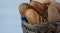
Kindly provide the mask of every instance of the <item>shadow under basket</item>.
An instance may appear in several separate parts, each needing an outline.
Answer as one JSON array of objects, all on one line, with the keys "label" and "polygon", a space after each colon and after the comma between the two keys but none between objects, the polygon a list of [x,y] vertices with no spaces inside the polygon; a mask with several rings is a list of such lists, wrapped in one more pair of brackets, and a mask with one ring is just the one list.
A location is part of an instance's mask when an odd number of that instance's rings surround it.
[{"label": "shadow under basket", "polygon": [[23,21],[21,22],[22,24],[23,33],[60,33],[60,21],[56,21],[48,22],[44,22],[41,24],[39,24],[33,25]]}]

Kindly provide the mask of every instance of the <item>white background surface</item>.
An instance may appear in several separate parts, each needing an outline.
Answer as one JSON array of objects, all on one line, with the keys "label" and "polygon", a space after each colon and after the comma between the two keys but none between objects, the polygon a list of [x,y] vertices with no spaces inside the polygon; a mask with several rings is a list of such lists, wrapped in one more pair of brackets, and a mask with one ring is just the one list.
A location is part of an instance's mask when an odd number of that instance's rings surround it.
[{"label": "white background surface", "polygon": [[20,16],[21,17],[19,13],[18,6],[23,2],[28,2],[30,0],[26,1],[28,0],[0,0],[0,33],[22,33],[21,22]]}]

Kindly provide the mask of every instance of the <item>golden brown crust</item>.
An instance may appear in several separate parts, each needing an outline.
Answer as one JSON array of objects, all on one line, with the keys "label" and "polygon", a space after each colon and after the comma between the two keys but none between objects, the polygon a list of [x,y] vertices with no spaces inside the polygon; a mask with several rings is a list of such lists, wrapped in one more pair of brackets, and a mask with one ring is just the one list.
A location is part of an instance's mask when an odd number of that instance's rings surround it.
[{"label": "golden brown crust", "polygon": [[36,7],[36,10],[39,10],[37,11],[43,14],[47,14],[47,11],[46,11],[48,7],[47,6],[47,5],[34,1],[30,2],[30,5],[34,7],[35,9]]},{"label": "golden brown crust", "polygon": [[39,24],[43,22],[44,20],[44,18],[40,15],[33,9],[28,9],[26,12],[26,17],[29,23],[32,24]]},{"label": "golden brown crust", "polygon": [[29,23],[32,24],[39,24],[39,17],[38,13],[34,10],[32,9],[28,9],[26,12],[26,18],[27,18]]},{"label": "golden brown crust", "polygon": [[[48,7],[44,4],[42,4],[38,2],[33,1],[29,3],[31,4],[30,5],[26,3],[22,3],[19,7],[19,9],[21,16],[26,16],[27,19],[30,24],[39,24],[45,21],[47,20],[45,18],[40,15],[42,14],[37,13],[39,12],[43,14],[47,14],[46,7]],[[37,11],[37,10],[38,10],[39,11]]]},{"label": "golden brown crust", "polygon": [[21,16],[25,16],[25,12],[29,7],[30,6],[26,3],[22,3],[19,7],[19,11],[21,15]]},{"label": "golden brown crust", "polygon": [[48,20],[51,21],[56,20],[60,20],[60,16],[59,12],[58,12],[60,9],[59,10],[57,9],[60,8],[60,5],[60,4],[56,3],[53,3],[49,5],[48,10]]}]

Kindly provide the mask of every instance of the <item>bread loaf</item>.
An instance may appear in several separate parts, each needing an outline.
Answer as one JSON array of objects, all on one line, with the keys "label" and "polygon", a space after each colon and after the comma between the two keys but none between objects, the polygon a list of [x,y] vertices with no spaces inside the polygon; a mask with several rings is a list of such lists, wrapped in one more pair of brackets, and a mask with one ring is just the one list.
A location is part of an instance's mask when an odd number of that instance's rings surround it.
[{"label": "bread loaf", "polygon": [[55,21],[53,20],[57,21],[55,20],[60,20],[60,16],[59,12],[60,8],[60,4],[56,3],[53,3],[49,5],[48,10],[48,20],[51,21]]},{"label": "bread loaf", "polygon": [[19,7],[19,11],[21,15],[21,16],[25,16],[25,12],[29,7],[28,3],[22,3]]},{"label": "bread loaf", "polygon": [[26,18],[27,18],[29,23],[32,24],[39,24],[41,21],[41,16],[33,9],[28,9],[26,12]]},{"label": "bread loaf", "polygon": [[48,12],[45,10],[47,10],[47,6],[46,5],[39,2],[33,1],[31,1],[30,4],[31,5],[38,10],[38,12],[45,14]]}]

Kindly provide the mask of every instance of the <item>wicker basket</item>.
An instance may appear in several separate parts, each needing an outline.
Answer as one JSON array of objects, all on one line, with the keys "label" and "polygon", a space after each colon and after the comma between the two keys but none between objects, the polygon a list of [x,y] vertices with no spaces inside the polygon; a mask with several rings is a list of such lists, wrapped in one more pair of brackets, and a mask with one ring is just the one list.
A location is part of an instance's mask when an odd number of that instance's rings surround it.
[{"label": "wicker basket", "polygon": [[60,21],[54,21],[47,23],[49,22],[45,22],[41,24],[36,25],[32,25],[23,21],[22,20],[22,25],[23,33],[59,33],[60,31],[60,26],[59,28],[60,24]]}]

